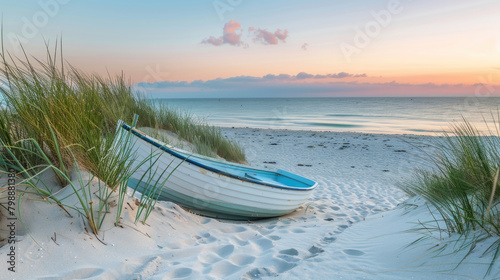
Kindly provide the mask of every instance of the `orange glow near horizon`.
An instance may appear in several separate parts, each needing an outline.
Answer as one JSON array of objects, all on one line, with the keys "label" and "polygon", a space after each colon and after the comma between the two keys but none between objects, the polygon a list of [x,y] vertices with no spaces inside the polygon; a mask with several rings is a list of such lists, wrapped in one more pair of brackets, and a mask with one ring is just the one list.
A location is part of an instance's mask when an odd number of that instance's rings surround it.
[{"label": "orange glow near horizon", "polygon": [[261,77],[270,74],[275,75],[286,74],[293,76],[303,72],[314,75],[322,75],[346,72],[353,74],[366,74],[368,77],[358,78],[328,79],[313,79],[299,82],[313,82],[318,83],[335,82],[386,83],[394,82],[402,84],[423,84],[432,83],[438,85],[446,84],[453,85],[457,84],[472,85],[480,83],[500,84],[500,69],[492,67],[485,67],[446,69],[415,67],[404,69],[390,69],[395,67],[386,66],[386,69],[377,69],[366,63],[363,68],[345,64],[338,68],[320,64],[313,68],[307,63],[297,65],[295,61],[290,64],[282,64],[278,67],[272,65],[262,68],[262,63],[246,62],[243,69],[240,65],[230,65],[220,68],[215,68],[210,66],[216,63],[215,59],[200,59],[194,66],[191,58],[166,58],[163,62],[144,55],[118,57],[118,62],[116,56],[100,57],[85,57],[74,55],[70,53],[65,58],[68,62],[88,73],[94,73],[105,76],[121,75],[122,72],[132,83],[170,81],[184,81],[191,82],[197,80],[205,81],[220,78],[227,78],[241,76]]}]

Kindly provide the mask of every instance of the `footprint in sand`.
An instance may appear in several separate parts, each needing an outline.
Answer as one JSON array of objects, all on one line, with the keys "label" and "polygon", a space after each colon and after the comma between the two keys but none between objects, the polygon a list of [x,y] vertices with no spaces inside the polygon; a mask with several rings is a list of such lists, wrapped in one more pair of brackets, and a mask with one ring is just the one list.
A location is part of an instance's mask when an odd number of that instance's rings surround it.
[{"label": "footprint in sand", "polygon": [[274,246],[272,240],[265,238],[261,238],[251,242],[253,247],[254,247],[260,251],[262,252],[267,250],[273,247]]},{"label": "footprint in sand", "polygon": [[274,235],[270,235],[272,236],[268,236],[268,238],[274,241],[280,240],[282,238],[280,236]]},{"label": "footprint in sand", "polygon": [[261,228],[258,230],[260,234],[264,236],[268,234],[273,232],[275,230],[271,229],[265,228]]},{"label": "footprint in sand", "polygon": [[239,238],[236,234],[235,236],[234,236],[230,239],[230,243],[234,245],[237,245],[239,247],[245,246],[249,244],[249,241],[244,239]]},{"label": "footprint in sand", "polygon": [[299,262],[301,259],[297,257],[299,254],[299,253],[296,249],[292,248],[288,249],[279,251],[279,255],[277,257],[289,263],[292,263]]},{"label": "footprint in sand", "polygon": [[339,225],[338,228],[342,230],[346,230],[344,229],[348,228],[348,225]]},{"label": "footprint in sand", "polygon": [[289,220],[280,220],[281,223],[285,225],[287,225],[291,224],[291,221]]},{"label": "footprint in sand", "polygon": [[299,254],[299,253],[296,249],[292,248],[288,249],[279,251],[280,254],[295,256],[298,256]]},{"label": "footprint in sand", "polygon": [[271,230],[275,228],[277,226],[275,225],[271,225],[266,228],[269,230]]},{"label": "footprint in sand", "polygon": [[256,257],[250,255],[240,254],[238,255],[234,255],[229,258],[230,261],[234,264],[240,266],[248,265],[254,262],[256,258]]},{"label": "footprint in sand", "polygon": [[317,205],[315,206],[319,209],[317,210],[324,210],[328,207],[325,205]]},{"label": "footprint in sand", "polygon": [[231,254],[233,253],[235,247],[233,246],[235,245],[227,245],[222,247],[221,247],[215,250],[214,249],[214,253],[221,257],[221,258],[225,258]]},{"label": "footprint in sand", "polygon": [[[273,259],[271,262],[276,269],[277,274],[278,273],[282,273],[286,271],[290,270],[297,266],[299,264],[296,262],[300,261],[300,259],[292,257],[290,257],[290,259],[291,261],[281,259]],[[282,257],[284,256],[286,255],[282,255]]]},{"label": "footprint in sand", "polygon": [[242,268],[228,261],[224,260],[216,264],[214,264],[211,270],[209,275],[215,278],[216,279],[225,279],[229,276],[235,273],[241,269]]},{"label": "footprint in sand", "polygon": [[206,264],[212,264],[222,260],[222,258],[212,252],[208,251],[207,252],[203,252],[197,255],[199,256],[197,257],[200,262]]},{"label": "footprint in sand", "polygon": [[281,273],[285,272],[292,269],[297,266],[297,265],[300,260],[299,258],[288,255],[279,255],[278,258],[274,258],[268,261],[269,266],[267,267],[256,268],[248,272],[241,277],[243,278],[256,279],[260,279],[263,277],[267,277],[272,276],[274,277]]},{"label": "footprint in sand", "polygon": [[342,251],[344,252],[344,253],[348,255],[355,256],[360,256],[366,254],[362,251],[353,249],[347,249]]},{"label": "footprint in sand", "polygon": [[305,233],[306,231],[302,229],[294,229],[292,230],[291,231],[291,232],[296,233]]},{"label": "footprint in sand", "polygon": [[329,244],[334,242],[337,239],[334,237],[326,237],[322,238],[320,242],[325,244]]},{"label": "footprint in sand", "polygon": [[211,243],[217,240],[216,238],[210,235],[210,233],[205,233],[200,236],[196,235],[193,237],[199,245],[200,244],[206,244]]},{"label": "footprint in sand", "polygon": [[179,268],[172,271],[166,275],[166,279],[180,279],[188,277],[192,274],[193,270],[189,268]]},{"label": "footprint in sand", "polygon": [[324,252],[324,249],[321,248],[313,245],[308,251],[311,253],[311,256],[308,257],[314,257]]},{"label": "footprint in sand", "polygon": [[132,274],[134,275],[134,279],[146,279],[156,274],[160,267],[164,265],[164,260],[162,257],[158,256],[157,257],[151,258],[146,260],[142,266],[135,270],[136,271]]},{"label": "footprint in sand", "polygon": [[274,272],[268,268],[255,268],[242,275],[243,280],[244,279],[260,279],[264,277],[274,277],[279,275],[275,272]]}]

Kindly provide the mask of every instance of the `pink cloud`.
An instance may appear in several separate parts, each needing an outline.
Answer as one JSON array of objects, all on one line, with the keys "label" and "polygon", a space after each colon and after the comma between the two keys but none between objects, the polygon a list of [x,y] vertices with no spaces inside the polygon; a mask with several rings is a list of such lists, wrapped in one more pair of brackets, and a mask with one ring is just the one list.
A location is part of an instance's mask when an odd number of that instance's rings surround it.
[{"label": "pink cloud", "polygon": [[216,38],[214,36],[210,36],[208,39],[204,39],[201,43],[206,44],[211,44],[215,46],[219,46],[223,44],[223,39],[222,37]]},{"label": "pink cloud", "polygon": [[[224,43],[228,43],[229,44],[238,46],[242,44],[240,40],[242,33],[241,26],[240,22],[237,22],[233,20],[230,20],[229,22],[224,25],[223,34]],[[237,31],[241,31],[238,35]]]},{"label": "pink cloud", "polygon": [[[217,37],[211,36],[201,41],[202,44],[209,44],[215,46],[220,46],[224,44],[235,46],[239,46],[248,47],[248,44],[242,41],[241,38],[243,33],[243,29],[241,27],[241,23],[234,20],[230,20],[230,21],[224,24],[222,36]],[[285,30],[278,29],[274,32],[270,32],[264,29],[256,28],[252,26],[248,28],[248,34],[254,36],[253,41],[261,43],[267,45],[275,45],[279,43],[279,42],[284,43],[288,37],[288,30],[284,29]],[[304,45],[301,47],[304,49]]]},{"label": "pink cloud", "polygon": [[282,34],[282,31],[279,29],[277,29],[277,30],[274,34],[277,38],[283,42],[285,42],[285,41],[288,36],[288,31],[285,29]]},{"label": "pink cloud", "polygon": [[309,43],[304,43],[301,47],[302,50],[307,51],[309,45],[307,44]]},{"label": "pink cloud", "polygon": [[255,36],[254,41],[269,45],[276,45],[280,41],[284,43],[286,39],[288,36],[288,31],[285,29],[283,32],[281,29],[277,29],[274,33],[268,31],[264,29],[259,29],[258,29],[254,32]]},{"label": "pink cloud", "polygon": [[223,31],[223,35],[218,38],[211,36],[207,39],[202,40],[201,44],[210,44],[216,46],[220,46],[223,44],[227,44],[235,46],[248,46],[243,42],[241,41],[242,31],[241,27],[241,23],[234,20],[230,20],[229,22],[224,25]]}]

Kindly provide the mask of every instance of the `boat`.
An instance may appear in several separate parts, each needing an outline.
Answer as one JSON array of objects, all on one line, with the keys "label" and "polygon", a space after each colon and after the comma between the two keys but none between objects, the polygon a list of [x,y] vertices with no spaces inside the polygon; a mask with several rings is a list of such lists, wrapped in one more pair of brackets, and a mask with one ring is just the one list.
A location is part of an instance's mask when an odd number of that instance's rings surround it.
[{"label": "boat", "polygon": [[[171,201],[200,215],[222,219],[239,220],[250,220],[281,216],[294,211],[305,202],[318,184],[311,180],[284,170],[270,171],[195,154],[173,147],[154,138],[119,120],[116,131],[132,140],[127,144],[135,157],[133,165],[135,170],[128,181],[128,186],[142,193],[150,188],[153,182],[165,182],[158,194],[158,200]],[[149,176],[154,178],[144,179]]]}]

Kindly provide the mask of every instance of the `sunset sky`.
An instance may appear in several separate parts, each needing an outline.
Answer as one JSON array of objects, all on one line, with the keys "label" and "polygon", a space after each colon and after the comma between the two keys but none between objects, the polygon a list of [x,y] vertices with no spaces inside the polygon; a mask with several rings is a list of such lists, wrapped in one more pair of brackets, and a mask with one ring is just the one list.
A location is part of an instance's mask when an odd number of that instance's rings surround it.
[{"label": "sunset sky", "polygon": [[3,15],[4,45],[11,53],[19,55],[18,40],[32,56],[44,56],[44,39],[53,45],[62,35],[65,59],[71,64],[88,72],[118,74],[122,71],[144,90],[159,96],[187,97],[212,96],[218,97],[241,96],[265,96],[272,93],[281,96],[331,96],[472,95],[492,96],[500,93],[500,39],[500,0],[480,0],[476,1],[454,0],[433,1],[429,0],[381,1],[289,0],[263,1],[259,0],[183,1],[95,1],[60,0],[16,1],[0,0],[0,11]]}]

